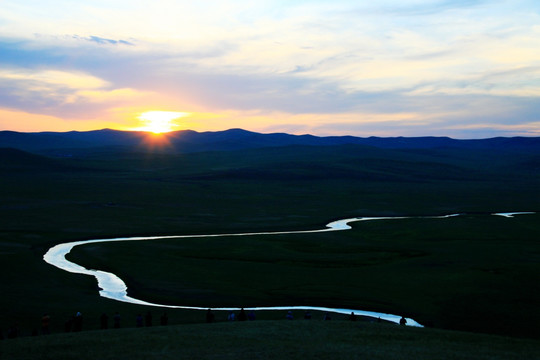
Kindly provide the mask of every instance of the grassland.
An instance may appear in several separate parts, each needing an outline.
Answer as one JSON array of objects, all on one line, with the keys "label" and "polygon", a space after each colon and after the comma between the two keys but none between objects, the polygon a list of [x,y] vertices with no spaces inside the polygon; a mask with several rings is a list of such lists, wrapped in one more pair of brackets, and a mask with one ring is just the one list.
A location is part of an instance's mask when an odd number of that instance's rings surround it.
[{"label": "grassland", "polygon": [[[538,274],[539,251],[534,250],[540,235],[540,215],[524,215],[511,219],[486,215],[470,215],[455,218],[437,219],[420,218],[356,223],[353,231],[328,233],[192,239],[163,240],[147,242],[94,244],[76,248],[68,258],[87,267],[108,270],[128,280],[131,295],[163,304],[211,307],[230,306],[269,306],[302,305],[340,307],[404,314],[424,324],[435,327],[522,336],[538,335],[539,314],[535,309],[540,300],[540,284]],[[157,258],[161,266],[154,266]]]},{"label": "grassland", "polygon": [[391,359],[408,360],[441,359],[509,360],[536,359],[540,356],[540,343],[533,340],[516,339],[496,336],[429,329],[406,328],[395,325],[341,321],[308,321],[300,320],[288,321],[283,320],[225,323],[181,325],[164,327],[94,331],[25,338],[0,342],[0,357],[7,359],[55,359],[59,360],[70,359],[134,359],[235,359]]},{"label": "grassland", "polygon": [[[539,266],[538,215],[509,219],[474,215],[502,211],[534,211],[540,208],[540,173],[537,154],[451,150],[402,151],[373,149],[360,146],[298,147],[181,155],[104,151],[63,159],[45,159],[18,153],[6,155],[0,160],[0,278],[5,290],[0,298],[0,330],[17,323],[24,335],[39,327],[42,313],[51,313],[53,333],[63,332],[64,322],[78,310],[85,314],[85,329],[97,329],[99,314],[120,311],[127,326],[133,326],[136,315],[149,309],[99,298],[94,279],[66,273],[43,263],[42,256],[50,246],[64,241],[134,235],[189,234],[306,229],[319,228],[333,219],[357,216],[469,213],[468,217],[438,222],[411,220],[397,222],[361,223],[352,232],[274,239],[261,237],[239,242],[229,239],[219,244],[212,242],[157,243],[133,246],[128,244],[82,248],[76,255],[81,261],[118,272],[138,296],[177,303],[203,301],[207,304],[235,303],[239,306],[302,302],[318,305],[346,306],[403,313],[431,326],[535,338],[539,336],[537,312],[529,311],[538,301]],[[203,315],[196,311],[170,310],[171,323],[195,323],[203,321]],[[251,292],[245,284],[257,284]]]}]

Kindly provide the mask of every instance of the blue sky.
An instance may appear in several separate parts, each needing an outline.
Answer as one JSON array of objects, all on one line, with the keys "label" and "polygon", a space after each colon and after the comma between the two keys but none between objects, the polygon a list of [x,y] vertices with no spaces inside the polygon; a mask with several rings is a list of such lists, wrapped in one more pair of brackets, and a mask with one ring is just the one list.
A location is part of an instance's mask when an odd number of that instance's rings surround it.
[{"label": "blue sky", "polygon": [[50,1],[0,1],[0,130],[45,131],[91,130],[105,127],[129,130],[144,129],[145,113],[179,114],[170,120],[170,129],[213,131],[237,127],[263,132],[311,133],[316,135],[399,136],[449,136],[457,138],[481,138],[497,136],[540,136],[540,2],[536,1],[241,1]]}]

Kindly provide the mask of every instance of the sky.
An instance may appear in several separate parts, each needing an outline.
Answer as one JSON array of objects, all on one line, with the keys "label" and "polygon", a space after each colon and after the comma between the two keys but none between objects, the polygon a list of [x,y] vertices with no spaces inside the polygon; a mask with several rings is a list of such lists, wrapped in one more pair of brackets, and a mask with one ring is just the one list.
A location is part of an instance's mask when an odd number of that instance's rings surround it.
[{"label": "sky", "polygon": [[0,129],[26,132],[86,130],[109,128],[124,130],[176,130],[215,131],[237,128],[266,133],[285,132],[294,134],[376,136],[449,136],[455,138],[485,138],[499,136],[540,136],[540,1],[426,0],[329,1],[287,0],[228,1],[118,0],[0,0]]}]

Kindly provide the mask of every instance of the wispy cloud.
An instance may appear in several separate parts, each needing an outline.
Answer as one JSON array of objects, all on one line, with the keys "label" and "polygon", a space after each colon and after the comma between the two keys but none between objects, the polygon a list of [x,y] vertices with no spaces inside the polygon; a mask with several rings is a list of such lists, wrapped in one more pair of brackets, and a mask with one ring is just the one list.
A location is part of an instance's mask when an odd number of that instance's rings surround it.
[{"label": "wispy cloud", "polygon": [[73,38],[78,40],[82,40],[94,42],[100,45],[120,45],[135,46],[135,44],[131,41],[123,40],[119,40],[109,39],[97,36],[93,36],[83,37],[77,35],[73,35]]},{"label": "wispy cloud", "polygon": [[438,15],[445,12],[459,10],[459,11],[472,9],[477,9],[490,3],[485,0],[436,0],[434,1],[420,1],[398,2],[392,1],[383,3],[382,7],[377,6],[377,12],[384,14],[392,14],[402,16],[427,16]]}]

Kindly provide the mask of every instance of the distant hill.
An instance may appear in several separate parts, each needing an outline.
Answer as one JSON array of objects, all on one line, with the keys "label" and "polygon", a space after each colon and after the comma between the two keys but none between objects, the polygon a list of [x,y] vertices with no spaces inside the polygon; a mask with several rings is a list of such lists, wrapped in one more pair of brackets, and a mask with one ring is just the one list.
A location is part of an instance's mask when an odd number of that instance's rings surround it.
[{"label": "distant hill", "polygon": [[282,133],[263,134],[239,129],[233,129],[215,132],[198,132],[187,130],[173,132],[161,135],[166,139],[167,147],[157,147],[156,137],[151,134],[143,132],[104,129],[95,131],[81,132],[76,131],[61,133],[55,132],[25,133],[9,131],[0,131],[0,148],[13,148],[35,153],[59,156],[69,156],[73,153],[83,153],[94,151],[116,149],[130,150],[150,147],[163,152],[186,153],[209,151],[226,151],[270,147],[278,147],[296,145],[321,146],[355,144],[387,149],[502,149],[540,152],[540,137],[525,137],[497,138],[470,140],[459,140],[446,137],[366,137],[340,136],[320,137],[309,135],[294,135]]}]

